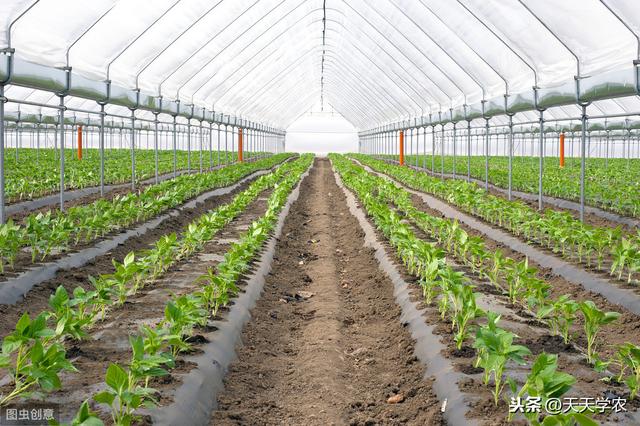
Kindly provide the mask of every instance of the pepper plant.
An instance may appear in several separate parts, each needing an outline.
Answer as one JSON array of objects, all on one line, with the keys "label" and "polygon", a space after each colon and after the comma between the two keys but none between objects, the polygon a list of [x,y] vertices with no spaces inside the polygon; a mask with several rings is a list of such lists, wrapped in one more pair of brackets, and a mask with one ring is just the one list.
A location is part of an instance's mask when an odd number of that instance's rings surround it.
[{"label": "pepper plant", "polygon": [[504,386],[503,379],[504,370],[508,361],[513,361],[522,365],[526,363],[524,357],[531,354],[530,350],[524,346],[520,345],[514,345],[515,334],[507,331],[496,326],[499,316],[493,316],[487,325],[482,327],[478,327],[475,338],[474,347],[478,352],[478,357],[475,365],[484,368],[483,383],[487,385],[492,373],[494,380],[494,387],[493,391],[494,403],[498,404],[500,394]]},{"label": "pepper plant", "polygon": [[580,302],[578,306],[584,317],[584,329],[587,340],[587,358],[588,362],[593,364],[595,360],[597,345],[596,337],[598,333],[603,326],[611,323],[620,317],[620,314],[616,312],[606,312],[599,309],[593,301],[588,300],[586,301]]}]

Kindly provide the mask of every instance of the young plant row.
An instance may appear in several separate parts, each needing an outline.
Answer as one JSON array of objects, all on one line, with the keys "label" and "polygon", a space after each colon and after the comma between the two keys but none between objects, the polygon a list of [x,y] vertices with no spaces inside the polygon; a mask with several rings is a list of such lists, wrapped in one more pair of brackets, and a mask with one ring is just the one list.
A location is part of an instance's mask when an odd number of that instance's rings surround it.
[{"label": "young plant row", "polygon": [[[59,165],[58,152],[52,149],[23,149],[18,149],[18,158],[16,162],[15,149],[8,150],[5,156],[6,186],[6,195],[9,202],[31,199],[53,193],[59,189]],[[83,149],[83,160],[78,160],[75,150],[69,149],[65,151],[65,188],[74,189],[96,186],[100,183],[100,158],[98,149]],[[114,184],[131,182],[131,151],[127,149],[107,149],[105,153],[105,183]],[[136,181],[140,181],[153,177],[155,172],[155,155],[153,150],[137,149],[135,153],[136,159]],[[158,170],[160,174],[173,172],[173,151],[158,151]],[[176,169],[181,170],[187,169],[188,153],[184,151],[176,151]],[[210,168],[217,164],[217,151],[214,155],[214,162],[209,164],[209,154],[204,154],[205,164]],[[221,152],[221,163],[226,164],[225,153],[228,161],[233,161],[231,153]],[[199,164],[198,154],[192,152],[192,169]]]},{"label": "young plant row", "polygon": [[375,170],[386,174],[414,189],[432,194],[488,222],[508,230],[514,234],[535,242],[566,258],[609,273],[619,279],[626,278],[628,283],[637,283],[640,276],[640,231],[634,235],[624,235],[620,228],[597,227],[581,222],[566,212],[561,212],[548,209],[543,212],[539,212],[521,201],[511,201],[489,194],[476,184],[460,180],[441,180],[430,176],[425,173],[418,173],[408,168],[393,165],[362,155],[352,155],[359,161]]},{"label": "young plant row", "polygon": [[[460,258],[477,273],[481,274],[486,263],[479,260],[490,256],[482,254],[479,246],[465,248],[458,245],[472,239],[453,222],[440,221],[414,209],[407,193],[384,179],[373,176],[344,158],[335,156],[332,160],[347,186],[355,192],[378,228],[390,242],[409,271],[418,277],[427,304],[437,303],[442,318],[450,321],[457,348],[461,348],[474,327],[476,332],[474,346],[477,352],[476,366],[482,367],[485,372],[483,381],[487,386],[492,375],[494,399],[497,404],[504,387],[504,371],[508,361],[525,364],[525,357],[531,354],[527,348],[513,343],[515,335],[496,326],[500,316],[492,312],[485,312],[476,305],[477,292],[463,273],[456,271],[447,264],[444,250],[436,245],[417,238],[410,227],[389,204],[397,204],[401,211],[411,212],[411,220],[422,221],[427,220],[435,235],[439,235],[440,229],[447,229],[447,236],[442,235],[439,241],[446,249]],[[539,396],[544,400],[561,396],[569,390],[575,379],[569,375],[557,371],[557,356],[543,353],[534,361],[532,369],[520,391],[511,379],[512,394]],[[588,416],[578,413],[572,413],[567,416],[567,421],[589,421]],[[544,387],[558,380],[567,386],[561,390],[546,391]],[[473,325],[481,317],[487,322],[485,326]],[[506,280],[510,278],[511,272],[501,271],[500,275]],[[548,422],[558,420],[558,416],[549,416]],[[589,304],[585,304],[584,310],[592,309]],[[535,424],[537,419],[529,419]],[[484,273],[492,272],[487,268]]]},{"label": "young plant row", "polygon": [[0,397],[0,407],[19,397],[28,397],[36,391],[47,392],[60,388],[59,373],[65,370],[74,371],[74,367],[67,361],[63,343],[68,340],[81,340],[88,337],[88,331],[96,322],[105,318],[107,308],[121,305],[141,288],[159,278],[173,265],[203,248],[205,243],[211,240],[216,233],[240,214],[264,190],[277,187],[292,175],[297,175],[299,170],[310,161],[306,157],[280,166],[276,171],[259,178],[246,190],[236,196],[231,203],[222,206],[200,217],[186,227],[179,239],[175,233],[162,237],[151,249],[128,254],[122,264],[114,260],[114,273],[89,278],[93,289],[76,288],[71,296],[61,285],[50,299],[50,310],[40,313],[33,321],[26,312],[18,322],[14,332],[4,338],[0,355],[0,369],[6,369],[13,383],[13,390]]},{"label": "young plant row", "polygon": [[[94,401],[109,406],[114,425],[129,425],[138,418],[137,411],[141,408],[150,408],[158,404],[154,396],[157,392],[148,385],[152,378],[167,375],[174,366],[177,357],[191,350],[190,338],[197,327],[203,327],[216,318],[219,308],[227,305],[230,299],[238,295],[238,283],[250,269],[252,261],[263,246],[277,222],[279,213],[285,204],[290,193],[312,161],[311,155],[304,155],[296,164],[291,173],[278,183],[268,200],[266,213],[250,225],[246,233],[226,253],[223,261],[196,280],[201,286],[197,291],[175,297],[166,303],[164,320],[154,326],[142,326],[138,335],[130,337],[132,357],[128,365],[109,364],[105,378],[106,390],[93,395]],[[73,422],[74,426],[90,420],[97,425],[102,424],[97,415],[89,410],[88,401],[84,401]]]},{"label": "young plant row", "polygon": [[[480,279],[487,278],[495,287],[497,291],[508,297],[510,303],[518,305],[548,325],[552,334],[561,336],[566,344],[573,343],[572,326],[581,314],[587,345],[584,351],[587,361],[600,371],[612,363],[617,364],[620,371],[617,381],[628,383],[632,400],[638,392],[635,374],[640,374],[640,358],[633,360],[634,354],[640,354],[640,347],[628,342],[615,348],[616,352],[613,358],[607,361],[602,360],[597,351],[599,344],[597,337],[603,326],[613,322],[620,317],[619,313],[602,311],[590,300],[579,302],[571,299],[571,295],[565,294],[554,300],[550,298],[551,285],[538,277],[538,270],[529,266],[527,257],[521,262],[505,255],[499,250],[492,250],[486,247],[482,238],[469,235],[456,221],[430,215],[415,208],[407,191],[398,187],[389,181],[381,179],[377,190],[379,195],[397,207],[400,212],[434,240],[459,262],[470,268]],[[429,304],[433,297],[435,284],[427,282],[423,284],[423,292]],[[626,376],[624,371],[633,372],[632,376]]]},{"label": "young plant row", "polygon": [[13,268],[15,260],[23,247],[30,248],[32,262],[43,261],[54,251],[63,251],[81,241],[88,242],[115,230],[122,229],[132,224],[155,216],[186,201],[210,189],[231,184],[254,171],[272,167],[285,159],[288,154],[280,154],[254,163],[240,163],[207,173],[180,176],[148,187],[142,191],[119,195],[110,200],[100,199],[88,204],[71,207],[63,213],[57,212],[35,213],[27,216],[21,225],[10,220],[5,224],[0,226],[0,272],[4,271],[5,264]]},{"label": "young plant row", "polygon": [[561,335],[566,345],[572,341],[571,329],[579,314],[582,314],[587,345],[585,352],[588,362],[600,371],[613,364],[620,371],[614,381],[626,384],[630,391],[630,398],[634,399],[640,389],[640,347],[630,342],[617,346],[612,359],[602,360],[597,352],[597,336],[603,326],[616,320],[620,315],[615,312],[603,312],[591,301],[576,302],[569,294],[563,295],[554,300],[549,300],[548,296],[550,285],[536,276],[537,270],[528,266],[528,259],[517,261],[503,255],[501,251],[492,251],[486,248],[481,238],[470,236],[455,221],[431,216],[416,209],[410,199],[408,193],[390,182],[382,182],[379,191],[391,201],[424,232],[431,236],[450,253],[480,276],[488,278],[497,290],[508,296],[511,303],[516,303],[549,325],[552,334]]},{"label": "young plant row", "polygon": [[[588,204],[625,215],[640,217],[640,186],[636,185],[640,177],[640,161],[615,158],[607,160],[601,158],[591,158],[587,160],[585,198]],[[580,187],[580,158],[565,158],[565,168],[558,167],[558,158],[546,157],[544,168],[543,193],[551,196],[570,200],[579,201]],[[539,163],[538,157],[517,157],[513,158],[512,188],[534,194],[538,192]],[[489,158],[489,181],[499,187],[508,188],[508,156],[494,156]],[[483,156],[471,156],[471,176],[484,181],[485,161]],[[467,174],[467,158],[457,158],[456,174]],[[453,173],[453,156],[444,156],[444,171],[448,174]],[[440,157],[435,160],[435,174],[440,173],[442,169]],[[414,155],[405,159],[408,164],[414,164],[416,159]],[[431,158],[427,157],[426,162],[427,167],[431,168]],[[422,165],[425,157],[418,157],[418,164]]]}]

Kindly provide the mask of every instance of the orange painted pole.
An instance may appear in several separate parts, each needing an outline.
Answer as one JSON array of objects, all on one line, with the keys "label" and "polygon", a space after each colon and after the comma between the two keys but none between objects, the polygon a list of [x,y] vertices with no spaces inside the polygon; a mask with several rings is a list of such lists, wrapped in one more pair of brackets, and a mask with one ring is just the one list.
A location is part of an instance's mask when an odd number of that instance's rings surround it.
[{"label": "orange painted pole", "polygon": [[77,135],[78,145],[77,156],[78,160],[82,160],[82,139],[83,141],[82,126],[80,125],[78,126]]},{"label": "orange painted pole", "polygon": [[239,127],[238,132],[238,162],[243,162],[243,129]]},{"label": "orange painted pole", "polygon": [[564,168],[565,164],[565,159],[564,148],[565,136],[563,132],[562,134],[561,132],[559,141],[560,149],[559,157],[560,159],[560,168]]},{"label": "orange painted pole", "polygon": [[404,131],[400,131],[399,136],[399,163],[402,167],[404,164]]}]

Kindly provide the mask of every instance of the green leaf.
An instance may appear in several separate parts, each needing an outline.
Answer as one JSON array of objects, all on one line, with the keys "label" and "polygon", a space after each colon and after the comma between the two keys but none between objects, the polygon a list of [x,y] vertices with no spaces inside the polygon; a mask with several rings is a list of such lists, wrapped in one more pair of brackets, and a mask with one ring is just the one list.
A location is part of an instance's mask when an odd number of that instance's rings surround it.
[{"label": "green leaf", "polygon": [[108,391],[105,391],[95,394],[93,398],[96,402],[106,404],[111,406],[113,403],[116,397],[116,395]]},{"label": "green leaf", "polygon": [[31,324],[31,320],[27,312],[25,312],[21,317],[16,324],[16,331],[18,331],[22,334],[27,327]]},{"label": "green leaf", "polygon": [[108,386],[120,393],[128,387],[128,375],[124,369],[117,364],[111,363],[108,368],[105,381]]},{"label": "green leaf", "polygon": [[3,340],[2,349],[2,353],[8,355],[12,353],[23,345],[23,344],[22,340],[18,339],[15,336],[11,335],[7,335]]},{"label": "green leaf", "polygon": [[124,259],[123,264],[126,267],[135,262],[135,254],[132,250],[132,252],[129,252]]},{"label": "green leaf", "polygon": [[144,355],[144,341],[142,337],[140,336],[129,336],[130,344],[132,348],[133,355],[133,359],[138,360],[139,360],[143,359]]},{"label": "green leaf", "polygon": [[8,355],[0,354],[0,369],[8,368],[11,364],[11,359]]},{"label": "green leaf", "polygon": [[57,311],[63,307],[69,299],[68,294],[65,288],[61,285],[56,288],[54,295],[50,296],[49,304],[53,309]]},{"label": "green leaf", "polygon": [[[100,418],[99,418],[90,410],[89,405],[86,399],[82,404],[71,424],[73,426],[104,426],[104,424]],[[106,403],[111,404],[107,402],[103,402]]]},{"label": "green leaf", "polygon": [[40,340],[37,340],[34,344],[30,351],[30,358],[34,364],[36,364],[42,360],[44,356],[44,349],[42,344]]}]

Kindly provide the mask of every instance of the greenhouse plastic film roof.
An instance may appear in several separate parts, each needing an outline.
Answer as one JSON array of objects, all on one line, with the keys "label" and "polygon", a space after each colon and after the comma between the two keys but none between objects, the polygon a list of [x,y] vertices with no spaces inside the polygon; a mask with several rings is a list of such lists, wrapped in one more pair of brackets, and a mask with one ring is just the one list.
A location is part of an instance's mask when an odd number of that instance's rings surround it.
[{"label": "greenhouse plastic film roof", "polygon": [[[639,50],[640,12],[636,0],[413,0],[95,0],[89,3],[79,0],[3,0],[0,4],[0,46],[20,60],[55,68],[71,67],[72,79],[77,75],[97,82],[110,81],[111,85],[217,112],[283,128],[320,101],[332,106],[361,130],[394,122],[424,117],[452,118],[453,110],[465,109],[466,118],[479,118],[468,113],[478,104],[481,116],[496,116],[496,123],[506,122],[504,100],[523,99],[527,107],[514,107],[515,119],[525,122],[537,120],[536,109],[546,109],[549,120],[579,116],[578,100],[590,101],[589,115],[640,113],[636,64]],[[10,80],[5,94],[9,99],[57,105],[57,94]],[[93,99],[69,98],[66,106],[89,110],[100,110]],[[124,106],[107,106],[106,113],[130,115]],[[38,106],[20,105],[21,111],[39,114]],[[136,113],[152,119],[152,112]],[[10,102],[8,112],[18,107]],[[496,104],[496,112],[487,112]]]}]

